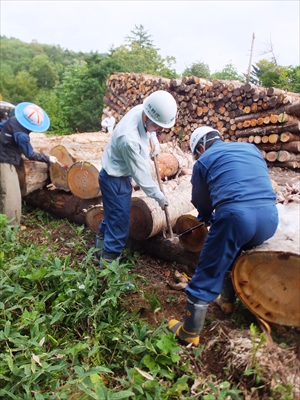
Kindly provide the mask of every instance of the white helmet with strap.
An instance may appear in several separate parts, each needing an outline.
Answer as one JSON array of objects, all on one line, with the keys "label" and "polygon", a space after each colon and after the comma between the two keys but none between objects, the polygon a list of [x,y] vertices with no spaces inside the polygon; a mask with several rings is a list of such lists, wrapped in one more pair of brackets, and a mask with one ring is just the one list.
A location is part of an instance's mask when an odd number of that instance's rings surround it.
[{"label": "white helmet with strap", "polygon": [[145,113],[149,119],[160,127],[168,129],[174,126],[177,112],[177,105],[175,100],[173,96],[167,91],[159,90],[151,94],[144,100],[143,104],[143,108]]},{"label": "white helmet with strap", "polygon": [[[193,154],[195,154],[196,149],[200,141],[201,142],[202,141],[204,145],[204,149],[205,149],[205,145],[207,141],[210,141],[216,139],[221,139],[221,136],[219,131],[207,126],[203,126],[194,130],[191,136],[190,141],[190,147]],[[206,135],[211,132],[217,133],[216,134],[216,136],[207,140],[204,139],[206,139]]]}]

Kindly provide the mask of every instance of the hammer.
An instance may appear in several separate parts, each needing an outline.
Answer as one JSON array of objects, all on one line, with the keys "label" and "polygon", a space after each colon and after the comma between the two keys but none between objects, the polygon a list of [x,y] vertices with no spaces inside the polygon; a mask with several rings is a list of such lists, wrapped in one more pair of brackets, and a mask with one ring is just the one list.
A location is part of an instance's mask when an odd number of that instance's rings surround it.
[{"label": "hammer", "polygon": [[[169,213],[166,205],[164,208],[166,219],[166,221],[167,225],[169,234],[170,235],[170,239],[173,239],[174,237],[174,236],[170,219]],[[157,161],[157,155],[153,156],[153,157],[156,173],[159,186],[160,189],[163,194],[164,194],[163,186],[162,183],[159,171],[159,169]],[[154,147],[154,145],[152,140],[150,137],[150,144],[152,150]]]},{"label": "hammer", "polygon": [[179,238],[185,235],[191,234],[193,231],[200,227],[204,225],[204,222],[201,223],[193,227],[188,229],[181,233],[177,235],[167,239],[167,242],[171,244],[175,244],[179,243]]}]

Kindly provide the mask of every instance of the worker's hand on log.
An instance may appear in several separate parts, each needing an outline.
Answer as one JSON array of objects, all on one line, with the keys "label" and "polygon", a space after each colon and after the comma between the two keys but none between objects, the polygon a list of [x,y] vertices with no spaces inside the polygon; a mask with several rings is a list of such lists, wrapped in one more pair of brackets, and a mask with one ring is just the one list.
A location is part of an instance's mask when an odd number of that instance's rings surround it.
[{"label": "worker's hand on log", "polygon": [[160,147],[159,143],[155,143],[153,146],[153,147],[150,152],[150,157],[152,158],[160,154]]},{"label": "worker's hand on log", "polygon": [[166,206],[170,205],[169,204],[167,199],[164,195],[163,198],[158,202],[160,207],[161,207],[162,210],[164,210]]},{"label": "worker's hand on log", "polygon": [[58,160],[55,156],[49,155],[49,162],[52,163],[57,163],[58,161]]}]

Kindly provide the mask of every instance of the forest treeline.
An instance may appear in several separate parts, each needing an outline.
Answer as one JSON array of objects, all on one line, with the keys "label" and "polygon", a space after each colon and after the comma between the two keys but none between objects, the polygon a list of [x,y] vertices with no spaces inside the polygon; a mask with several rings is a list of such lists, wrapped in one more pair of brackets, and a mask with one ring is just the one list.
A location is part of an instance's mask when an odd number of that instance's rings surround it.
[{"label": "forest treeline", "polygon": [[92,52],[87,53],[70,51],[62,48],[58,45],[41,44],[36,41],[25,43],[18,39],[0,36],[0,57],[1,62],[0,91],[3,100],[16,104],[23,101],[29,101],[37,103],[47,111],[51,121],[50,133],[59,135],[77,132],[89,132],[99,130],[107,79],[109,75],[115,72],[127,72],[144,73],[169,78],[176,78],[192,75],[209,79],[239,80],[243,82],[249,81],[267,87],[275,87],[293,92],[300,92],[300,66],[279,66],[273,56],[270,60],[263,59],[251,67],[251,76],[240,75],[234,66],[229,62],[222,70],[211,73],[209,66],[202,61],[196,61],[189,66],[179,75],[173,67],[177,60],[172,56],[162,57],[154,45],[150,34],[140,25],[134,28],[128,36],[124,38],[124,44],[116,48],[112,47],[104,54]]}]

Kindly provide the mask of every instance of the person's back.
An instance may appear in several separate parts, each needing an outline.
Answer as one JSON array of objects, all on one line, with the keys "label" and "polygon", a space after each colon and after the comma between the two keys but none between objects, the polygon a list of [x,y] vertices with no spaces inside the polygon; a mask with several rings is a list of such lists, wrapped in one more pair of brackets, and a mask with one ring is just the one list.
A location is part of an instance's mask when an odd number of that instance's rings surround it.
[{"label": "person's back", "polygon": [[197,162],[201,164],[201,173],[204,179],[207,184],[212,202],[214,208],[222,203],[235,202],[233,203],[257,200],[275,200],[275,194],[272,187],[268,172],[267,166],[258,149],[253,145],[248,143],[230,142],[225,142],[218,140],[209,147]]}]

